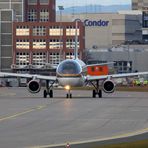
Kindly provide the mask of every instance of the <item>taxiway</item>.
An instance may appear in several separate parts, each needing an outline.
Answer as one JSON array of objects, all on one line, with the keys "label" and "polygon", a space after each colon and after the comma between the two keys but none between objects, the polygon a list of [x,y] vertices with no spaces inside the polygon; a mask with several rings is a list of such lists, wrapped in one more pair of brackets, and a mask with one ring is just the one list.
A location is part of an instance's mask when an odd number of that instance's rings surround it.
[{"label": "taxiway", "polygon": [[[112,94],[103,94],[104,97],[100,99],[98,98],[95,99],[91,98],[91,91],[73,91],[73,99],[65,99],[66,92],[62,90],[55,90],[53,99],[46,99],[42,98],[42,92],[36,95],[31,94],[24,88],[0,88],[0,147],[6,148],[9,147],[14,148],[43,146],[52,147],[61,144],[72,143],[76,145],[80,143],[89,143],[104,140],[127,137],[142,134],[148,132],[148,93],[134,92],[116,92]],[[148,137],[147,133],[144,138]]]}]

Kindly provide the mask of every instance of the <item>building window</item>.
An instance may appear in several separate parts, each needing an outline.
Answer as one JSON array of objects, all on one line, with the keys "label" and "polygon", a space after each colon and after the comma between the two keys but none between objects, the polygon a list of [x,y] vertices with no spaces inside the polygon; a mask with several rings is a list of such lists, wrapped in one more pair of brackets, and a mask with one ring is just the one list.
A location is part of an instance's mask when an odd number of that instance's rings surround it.
[{"label": "building window", "polygon": [[71,53],[66,53],[66,59],[74,59],[74,53],[73,53],[69,52]]},{"label": "building window", "polygon": [[148,28],[148,12],[143,12],[143,26],[144,28]]},{"label": "building window", "polygon": [[[67,39],[66,42],[66,48],[69,48],[74,49],[75,47],[75,39]],[[78,40],[77,44],[78,48],[80,47],[79,42]]]},{"label": "building window", "polygon": [[37,21],[37,11],[34,9],[30,9],[28,12],[28,21],[35,22],[33,21]]},{"label": "building window", "polygon": [[16,43],[16,49],[29,49],[30,45],[29,40],[23,39],[25,40],[17,40]]},{"label": "building window", "polygon": [[[67,26],[66,29],[66,35],[69,36],[75,36],[76,34],[76,30],[75,26]],[[79,37],[80,32],[79,27],[77,30],[77,34]]]},{"label": "building window", "polygon": [[16,31],[16,36],[29,36],[29,27],[27,26],[17,26]]},{"label": "building window", "polygon": [[29,65],[29,53],[22,52],[24,53],[21,52],[17,52],[16,55],[16,65],[21,66],[25,66]]},{"label": "building window", "polygon": [[38,66],[42,66],[46,64],[46,53],[42,52],[36,52],[38,53],[33,53],[33,65]]},{"label": "building window", "polygon": [[63,48],[63,42],[59,42],[61,41],[58,39],[51,39],[49,43],[49,49],[58,49]]},{"label": "building window", "polygon": [[28,4],[31,5],[36,5],[37,4],[37,0],[28,0]]},{"label": "building window", "polygon": [[40,0],[40,4],[42,5],[43,4],[48,4],[49,2],[49,0]]},{"label": "building window", "polygon": [[46,27],[44,26],[34,26],[33,29],[33,36],[45,36],[46,34]]},{"label": "building window", "polygon": [[41,22],[45,22],[49,21],[49,11],[46,9],[42,9],[40,12],[40,20]]},{"label": "building window", "polygon": [[33,40],[33,49],[46,49],[46,41],[42,39],[38,40]]},{"label": "building window", "polygon": [[115,61],[114,66],[114,67],[117,71],[119,73],[127,73],[132,72],[132,61]]},{"label": "building window", "polygon": [[57,65],[60,63],[60,53],[50,53],[49,58],[49,63],[56,66]]},{"label": "building window", "polygon": [[61,28],[58,26],[51,26],[49,30],[49,35],[52,36],[62,36],[63,34],[63,28]]}]

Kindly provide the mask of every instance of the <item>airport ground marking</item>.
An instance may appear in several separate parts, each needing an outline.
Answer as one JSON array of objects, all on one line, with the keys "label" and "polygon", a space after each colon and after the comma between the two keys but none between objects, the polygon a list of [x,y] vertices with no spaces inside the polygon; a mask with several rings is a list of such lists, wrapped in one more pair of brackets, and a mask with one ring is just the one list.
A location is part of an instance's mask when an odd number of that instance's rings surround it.
[{"label": "airport ground marking", "polygon": [[[76,145],[80,144],[93,143],[104,141],[113,140],[118,139],[131,137],[147,133],[148,132],[148,128],[146,128],[132,132],[127,133],[113,136],[104,138],[97,139],[91,140],[82,141],[70,142],[69,140],[70,145]],[[48,148],[46,147],[51,148],[65,146],[66,143],[62,143],[60,144],[45,145],[39,146],[33,146],[28,148]]]},{"label": "airport ground marking", "polygon": [[35,107],[22,112],[16,113],[12,115],[0,118],[0,122],[4,121],[18,117],[24,115],[28,113],[30,113],[34,111],[40,110],[45,108],[49,105],[44,105],[42,106],[37,106]]}]

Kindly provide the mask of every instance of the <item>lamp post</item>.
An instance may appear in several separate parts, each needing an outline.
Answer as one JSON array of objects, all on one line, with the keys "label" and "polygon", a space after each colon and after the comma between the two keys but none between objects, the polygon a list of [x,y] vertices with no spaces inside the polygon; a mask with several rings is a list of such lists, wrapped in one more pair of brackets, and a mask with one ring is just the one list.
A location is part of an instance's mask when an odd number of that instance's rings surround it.
[{"label": "lamp post", "polygon": [[61,62],[63,58],[62,59],[63,55],[62,57],[62,51],[63,47],[61,46],[63,46],[62,42],[63,44],[62,39],[62,30],[63,32],[62,27],[62,23],[61,25],[62,21],[62,12],[64,9],[65,8],[61,5],[59,6],[58,6],[60,13],[60,56],[59,54],[60,58],[60,62]]},{"label": "lamp post", "polygon": [[62,22],[62,12],[64,9],[65,8],[61,5],[59,6],[58,6],[60,13],[60,22]]}]

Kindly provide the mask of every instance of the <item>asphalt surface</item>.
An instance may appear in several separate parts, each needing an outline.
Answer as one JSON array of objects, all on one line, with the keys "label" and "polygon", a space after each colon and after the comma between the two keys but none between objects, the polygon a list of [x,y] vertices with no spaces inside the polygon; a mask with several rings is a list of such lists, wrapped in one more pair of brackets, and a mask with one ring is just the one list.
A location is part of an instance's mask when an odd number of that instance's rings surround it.
[{"label": "asphalt surface", "polygon": [[54,91],[54,98],[52,99],[47,98],[47,99],[42,98],[42,91],[38,94],[34,95],[29,93],[25,88],[0,88],[0,147],[4,148],[39,147],[58,147],[58,145],[64,146],[67,142],[74,146],[70,147],[84,147],[86,148],[94,145],[110,143],[114,143],[115,140],[111,139],[117,139],[121,142],[127,140],[148,139],[148,93],[132,92],[116,92],[113,94],[103,94],[104,97],[101,99],[97,98],[93,99],[91,97],[91,91],[73,91],[73,99],[65,99],[66,92],[61,90]]}]

